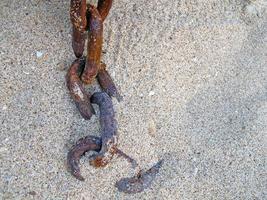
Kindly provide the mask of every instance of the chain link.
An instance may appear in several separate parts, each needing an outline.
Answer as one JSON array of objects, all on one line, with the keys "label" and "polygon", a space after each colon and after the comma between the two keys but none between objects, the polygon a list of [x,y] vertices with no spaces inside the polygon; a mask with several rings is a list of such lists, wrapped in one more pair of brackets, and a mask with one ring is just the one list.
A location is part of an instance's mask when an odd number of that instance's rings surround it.
[{"label": "chain link", "polygon": [[[79,140],[71,149],[68,153],[67,160],[68,168],[72,175],[81,181],[85,181],[80,172],[79,161],[82,155],[88,151],[93,151],[97,153],[89,158],[91,165],[95,167],[104,167],[109,163],[115,154],[124,158],[131,163],[134,168],[138,166],[137,162],[133,159],[117,148],[117,125],[111,97],[115,97],[118,101],[123,100],[117,89],[111,77],[106,69],[106,65],[101,60],[103,37],[103,23],[108,15],[112,5],[112,0],[99,0],[97,6],[86,4],[86,0],[71,0],[70,7],[70,16],[73,31],[72,36],[72,46],[76,59],[72,64],[69,69],[66,76],[66,80],[70,95],[75,103],[81,115],[84,119],[89,120],[95,112],[91,103],[99,105],[100,115],[101,136],[99,137],[89,135]],[[146,172],[139,171],[138,175],[131,178],[123,179],[117,182],[116,187],[121,191],[127,193],[137,193],[142,191],[149,186],[154,179],[162,164],[162,160]],[[86,91],[84,85],[91,84],[96,78],[103,92],[97,92],[92,95]],[[87,35],[87,56],[83,56],[86,37]]]},{"label": "chain link", "polygon": [[[73,175],[80,180],[84,180],[80,173],[78,164],[80,157],[84,152],[92,150],[98,153],[90,158],[90,164],[95,167],[104,167],[109,163],[115,153],[119,154],[131,161],[134,162],[133,158],[132,160],[117,149],[117,124],[113,108],[111,97],[115,97],[119,100],[122,100],[106,68],[106,65],[101,60],[103,37],[103,23],[108,14],[112,4],[112,0],[99,0],[97,7],[89,4],[87,6],[85,0],[71,0],[70,16],[73,28],[72,43],[74,53],[77,58],[72,64],[69,69],[66,76],[66,81],[70,94],[76,105],[81,115],[84,119],[89,120],[95,112],[91,103],[98,104],[100,112],[101,138],[97,138],[93,136],[88,136],[85,138],[79,140],[76,145],[73,146],[68,155],[68,167]],[[84,85],[91,84],[96,77],[103,91],[95,93],[92,95],[88,92],[86,92]],[[87,56],[83,56],[86,34],[87,36]]]}]

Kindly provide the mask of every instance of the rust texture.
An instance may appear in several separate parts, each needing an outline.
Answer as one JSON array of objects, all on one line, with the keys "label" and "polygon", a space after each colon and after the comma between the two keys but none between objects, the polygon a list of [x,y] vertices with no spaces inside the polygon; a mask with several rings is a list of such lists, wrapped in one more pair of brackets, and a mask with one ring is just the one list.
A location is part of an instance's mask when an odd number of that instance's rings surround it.
[{"label": "rust texture", "polygon": [[95,167],[103,167],[107,165],[113,157],[117,150],[117,122],[115,118],[115,115],[112,102],[110,97],[104,92],[97,92],[93,94],[91,98],[91,102],[96,104],[99,106],[100,114],[101,137],[102,141],[102,146],[100,152],[90,158],[90,164]]},{"label": "rust texture", "polygon": [[101,87],[109,96],[114,97],[119,101],[123,100],[117,89],[114,83],[107,70],[106,69],[106,65],[103,63],[101,63],[99,71],[97,75],[97,79]]},{"label": "rust texture", "polygon": [[85,33],[78,31],[73,25],[72,42],[72,46],[75,56],[78,58],[82,57],[83,55],[85,45],[86,33]]},{"label": "rust texture", "polygon": [[86,4],[86,0],[71,0],[70,5],[70,19],[74,27],[80,32],[84,32],[86,28],[87,24],[86,14],[87,8]]},{"label": "rust texture", "polygon": [[67,73],[66,78],[67,86],[70,92],[70,94],[76,105],[80,113],[84,119],[90,119],[91,117],[95,112],[90,102],[90,94],[86,92],[80,79],[80,74],[83,69],[85,64],[85,59],[83,58],[79,58],[81,59],[76,59],[72,64]]},{"label": "rust texture", "polygon": [[161,160],[157,163],[153,166],[153,167],[146,171],[145,172],[141,172],[137,175],[133,177],[129,178],[124,178],[118,181],[115,186],[117,187],[120,192],[122,192],[130,194],[139,193],[150,187],[157,174],[159,173],[159,169],[162,167],[163,161],[164,160]]},{"label": "rust texture", "polygon": [[[89,163],[95,167],[104,167],[111,161],[115,154],[124,158],[131,163],[134,168],[139,167],[136,161],[119,149],[117,147],[117,125],[111,97],[116,97],[119,102],[122,99],[111,77],[106,69],[106,65],[101,62],[101,58],[103,39],[103,24],[112,6],[112,0],[99,0],[96,7],[90,4],[86,5],[86,0],[71,0],[70,17],[72,24],[72,45],[74,53],[77,58],[72,64],[68,71],[66,78],[67,86],[74,101],[80,113],[84,119],[90,119],[95,112],[91,103],[99,105],[100,117],[101,137],[88,136],[79,140],[71,149],[68,153],[67,160],[67,166],[72,175],[79,180],[84,181],[80,171],[79,164],[81,156],[90,150],[96,153],[89,158]],[[141,192],[150,187],[164,161],[161,160],[147,171],[140,171],[136,176],[119,180],[115,185],[119,191],[130,194]],[[91,84],[97,78],[99,84],[104,92],[97,92],[92,95],[86,92],[83,84]],[[88,36],[87,41],[87,57],[83,57],[86,36]]]},{"label": "rust texture", "polygon": [[99,12],[99,13],[101,16],[102,21],[104,21],[108,15],[109,12],[111,8],[113,0],[98,0],[98,3],[97,8]]},{"label": "rust texture", "polygon": [[88,32],[87,56],[85,69],[82,75],[82,81],[86,84],[90,84],[95,78],[97,74],[100,63],[102,50],[103,36],[103,23],[101,19],[101,17],[96,7],[92,5],[89,5],[89,10],[90,16],[88,22],[89,31]]},{"label": "rust texture", "polygon": [[80,0],[72,0],[71,3],[70,15],[73,26],[72,41],[72,45],[75,56],[78,58],[82,57],[84,50],[86,35],[85,31],[89,30],[88,31],[87,52],[86,66],[83,73],[81,77],[83,84],[91,84],[96,77],[102,89],[109,94],[109,96],[117,98],[118,101],[123,100],[119,93],[111,77],[108,72],[104,63],[101,63],[101,58],[103,39],[103,23],[106,18],[107,17],[112,5],[113,0],[99,0],[96,7],[90,4],[86,5],[86,1]]},{"label": "rust texture", "polygon": [[94,151],[99,152],[101,148],[101,140],[99,137],[91,136],[87,136],[87,137],[80,139],[72,148],[69,152],[67,158],[67,166],[72,175],[78,179],[79,180],[83,181],[85,180],[82,176],[80,172],[79,163],[81,157],[85,152],[90,151]]},{"label": "rust texture", "polygon": [[85,33],[87,24],[86,13],[87,10],[86,5],[86,0],[71,0],[70,9],[70,18],[73,25],[72,32],[73,30],[72,39],[72,45],[75,56],[78,58],[82,56],[84,51],[85,41]]},{"label": "rust texture", "polygon": [[117,121],[116,121],[113,107],[111,99],[105,92],[96,92],[91,96],[91,101],[99,106],[100,114],[101,137],[88,136],[79,140],[72,148],[69,152],[67,158],[67,165],[69,170],[73,176],[82,181],[85,179],[81,175],[79,165],[79,161],[81,157],[85,152],[90,151],[96,151],[97,153],[89,158],[91,165],[95,167],[103,167],[107,165],[111,160],[115,154],[116,154],[124,158],[131,163],[134,168],[138,166],[135,160],[130,157],[126,154],[117,148]]}]

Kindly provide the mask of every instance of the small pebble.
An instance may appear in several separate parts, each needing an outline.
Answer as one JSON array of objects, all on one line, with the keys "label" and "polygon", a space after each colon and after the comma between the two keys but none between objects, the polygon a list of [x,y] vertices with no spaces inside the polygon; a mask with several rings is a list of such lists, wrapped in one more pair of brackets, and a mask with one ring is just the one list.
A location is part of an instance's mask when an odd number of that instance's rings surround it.
[{"label": "small pebble", "polygon": [[148,131],[149,135],[154,137],[156,133],[156,125],[154,121],[152,120],[151,119],[148,123]]},{"label": "small pebble", "polygon": [[151,96],[155,95],[155,92],[154,91],[150,91],[149,94],[149,96]]},{"label": "small pebble", "polygon": [[36,54],[37,58],[39,58],[43,56],[43,53],[39,51],[37,51]]},{"label": "small pebble", "polygon": [[8,149],[4,147],[0,147],[0,153],[4,153],[8,152]]},{"label": "small pebble", "polygon": [[193,175],[194,173],[194,176],[196,176],[198,172],[198,168],[195,168],[194,171]]},{"label": "small pebble", "polygon": [[35,191],[31,191],[30,190],[29,195],[35,196],[37,193]]}]

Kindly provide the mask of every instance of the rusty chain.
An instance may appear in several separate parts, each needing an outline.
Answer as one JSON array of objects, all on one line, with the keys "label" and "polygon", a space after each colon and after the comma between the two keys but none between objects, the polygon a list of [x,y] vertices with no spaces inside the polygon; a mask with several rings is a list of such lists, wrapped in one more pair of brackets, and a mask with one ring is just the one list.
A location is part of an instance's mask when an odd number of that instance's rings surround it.
[{"label": "rusty chain", "polygon": [[[72,175],[81,181],[85,180],[80,173],[79,162],[82,155],[88,151],[93,151],[97,153],[90,157],[90,165],[97,167],[104,167],[109,163],[115,154],[123,157],[129,161],[133,167],[138,167],[136,161],[117,148],[117,125],[111,97],[115,97],[119,101],[122,99],[114,83],[106,69],[106,65],[101,61],[101,57],[103,40],[103,23],[108,15],[112,5],[112,0],[99,0],[96,7],[90,4],[86,4],[86,0],[71,0],[70,5],[70,17],[72,25],[72,46],[76,59],[72,64],[69,69],[66,76],[66,82],[71,96],[75,103],[81,115],[84,119],[89,120],[95,112],[91,103],[99,105],[100,115],[101,137],[92,136],[90,135],[80,139],[71,149],[68,153],[67,160],[67,166]],[[149,187],[162,165],[162,161],[160,161],[146,172],[140,171],[135,177],[122,179],[116,183],[116,187],[121,191],[127,193],[135,193],[140,192]],[[97,92],[92,95],[86,91],[84,85],[91,84],[96,78],[103,92]],[[86,57],[83,56],[86,37],[87,35],[87,53]]]}]

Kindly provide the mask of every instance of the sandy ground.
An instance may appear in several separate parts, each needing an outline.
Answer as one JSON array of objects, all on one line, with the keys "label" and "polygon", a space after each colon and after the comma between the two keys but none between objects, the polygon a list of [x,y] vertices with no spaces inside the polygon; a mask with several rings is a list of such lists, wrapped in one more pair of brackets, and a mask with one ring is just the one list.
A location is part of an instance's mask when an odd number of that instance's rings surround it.
[{"label": "sandy ground", "polygon": [[[99,115],[95,116],[89,121],[82,120],[66,89],[65,80],[66,71],[74,57],[71,47],[71,28],[68,15],[69,0],[0,0],[0,47],[1,51],[0,80],[0,176],[0,199],[49,199],[53,200],[66,199],[97,199],[101,200],[114,199],[128,200],[137,199],[266,199],[267,184],[266,163],[267,101],[267,19],[263,1],[249,5],[245,0],[218,1],[210,0],[152,0],[116,0],[110,14],[105,23],[105,36],[103,60],[106,64],[124,99],[120,104],[113,100],[119,127],[119,147],[138,161],[143,169],[149,169],[158,159],[165,158],[165,163],[151,188],[142,193],[134,195],[126,195],[118,192],[114,186],[116,181],[123,177],[133,176],[134,172],[126,161],[116,157],[109,166],[103,169],[95,169],[88,165],[88,157],[83,157],[81,161],[82,174],[86,177],[86,182],[79,182],[66,171],[65,162],[68,150],[78,139],[89,134],[99,135]],[[93,87],[87,88],[91,91],[100,91],[95,82]]]}]

